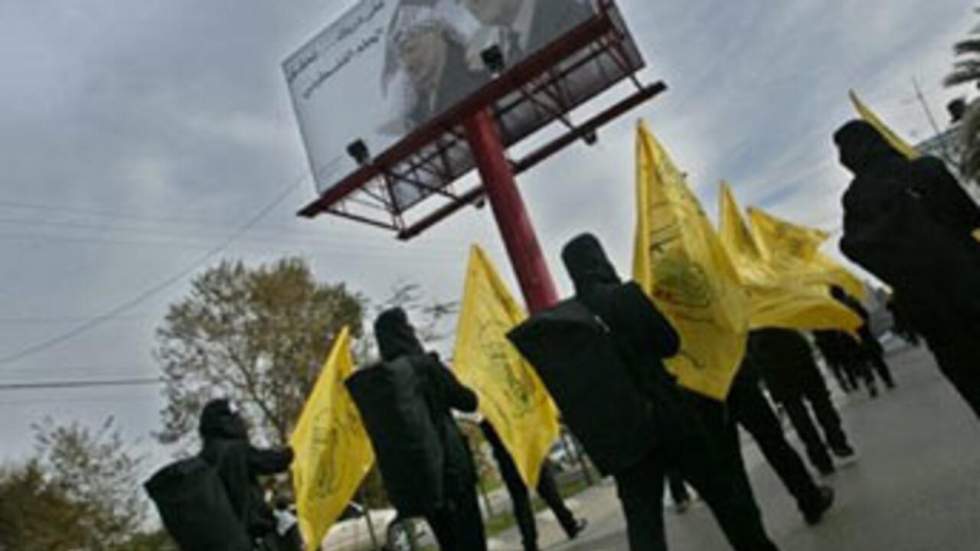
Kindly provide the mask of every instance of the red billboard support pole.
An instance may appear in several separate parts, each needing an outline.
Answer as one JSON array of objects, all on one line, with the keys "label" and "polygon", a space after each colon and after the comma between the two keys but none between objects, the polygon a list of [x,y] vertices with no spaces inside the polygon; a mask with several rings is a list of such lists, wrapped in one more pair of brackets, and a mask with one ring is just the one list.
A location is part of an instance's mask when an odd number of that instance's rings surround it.
[{"label": "red billboard support pole", "polygon": [[523,201],[517,188],[512,168],[505,155],[505,151],[493,116],[487,107],[470,116],[464,123],[466,136],[484,185],[489,201],[527,305],[532,313],[554,305],[558,299],[554,284]]}]

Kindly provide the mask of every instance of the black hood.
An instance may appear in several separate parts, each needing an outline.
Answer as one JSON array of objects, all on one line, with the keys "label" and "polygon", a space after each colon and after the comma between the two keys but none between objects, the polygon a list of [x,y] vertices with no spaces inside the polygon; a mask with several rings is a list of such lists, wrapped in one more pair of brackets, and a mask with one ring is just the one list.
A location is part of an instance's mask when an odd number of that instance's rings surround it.
[{"label": "black hood", "polygon": [[375,321],[374,326],[375,335],[382,359],[386,361],[393,360],[404,355],[423,354],[424,350],[415,333],[404,310],[397,307],[382,312]]},{"label": "black hood", "polygon": [[859,173],[869,166],[872,161],[882,158],[895,157],[901,158],[901,154],[893,148],[875,127],[862,120],[852,120],[844,125],[834,134],[833,139],[839,150],[841,164],[855,174]]},{"label": "black hood", "polygon": [[581,296],[596,286],[622,283],[615,269],[609,261],[598,239],[593,234],[585,233],[576,237],[566,244],[562,252],[562,258],[574,286],[577,295]]},{"label": "black hood", "polygon": [[199,432],[202,438],[244,439],[248,438],[247,429],[243,418],[237,413],[233,411],[227,399],[217,399],[207,403],[202,411],[199,424]]}]

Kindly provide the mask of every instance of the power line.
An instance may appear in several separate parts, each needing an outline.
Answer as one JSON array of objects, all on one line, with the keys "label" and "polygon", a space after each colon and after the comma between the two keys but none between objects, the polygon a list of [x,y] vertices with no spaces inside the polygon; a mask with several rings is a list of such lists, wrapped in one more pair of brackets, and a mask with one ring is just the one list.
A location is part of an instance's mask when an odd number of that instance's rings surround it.
[{"label": "power line", "polygon": [[[192,229],[197,233],[199,228],[205,228],[221,234],[228,234],[228,228],[207,218],[173,217],[155,217],[102,209],[93,209],[39,204],[0,200],[0,208],[23,209],[95,218],[107,221],[125,221],[173,228]],[[17,224],[35,228],[39,225],[45,226],[80,227],[85,229],[130,232],[134,226],[92,225],[82,226],[82,222],[70,221],[0,218],[0,223],[9,224]],[[282,224],[261,224],[252,229],[276,236],[297,236],[298,227]],[[371,241],[357,235],[338,235],[333,231],[333,240],[345,242],[356,241]],[[429,237],[430,242],[454,245],[459,243],[458,239],[443,239]],[[161,232],[163,228],[136,228],[140,230],[151,232]],[[320,236],[319,240],[327,240]]]},{"label": "power line", "polygon": [[151,298],[160,292],[180,282],[183,278],[214,258],[230,245],[240,236],[249,230],[297,189],[306,178],[304,176],[281,192],[229,237],[208,251],[197,260],[184,269],[156,284],[133,298],[122,303],[104,313],[78,325],[70,330],[24,348],[11,354],[0,357],[0,364],[9,364],[48,349],[69,340],[94,328]]},{"label": "power line", "polygon": [[157,377],[155,378],[137,378],[108,380],[76,381],[54,381],[38,382],[16,383],[0,383],[0,391],[36,390],[43,389],[70,389],[99,387],[132,386],[153,385],[163,383],[164,379]]},{"label": "power line", "polygon": [[[191,243],[206,237],[227,237],[231,232],[213,227],[188,233],[181,228],[167,228],[139,227],[112,225],[98,225],[84,222],[36,221],[23,219],[13,220],[0,218],[0,226],[8,224],[27,227],[32,230],[86,230],[93,233],[80,236],[78,231],[67,233],[11,233],[0,230],[0,238],[7,240],[28,240],[32,239],[100,242],[114,240],[117,235],[123,235],[129,239],[141,243],[168,245],[178,245],[182,243]],[[272,232],[258,229],[247,236],[242,237],[239,241],[255,243],[276,243],[289,242],[297,245],[348,248],[352,242],[358,244],[358,248],[371,248],[377,250],[390,250],[392,246],[378,246],[375,240],[361,237],[329,238],[307,235],[298,231],[284,232]],[[428,245],[425,249],[433,251],[454,252],[458,249]],[[469,244],[459,240],[445,243],[457,247]]]}]

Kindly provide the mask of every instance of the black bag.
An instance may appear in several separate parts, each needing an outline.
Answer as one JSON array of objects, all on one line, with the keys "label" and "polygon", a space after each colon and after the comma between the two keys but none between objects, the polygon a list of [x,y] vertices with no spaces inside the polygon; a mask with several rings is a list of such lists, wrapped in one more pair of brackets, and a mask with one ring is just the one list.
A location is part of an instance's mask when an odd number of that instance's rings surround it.
[{"label": "black bag", "polygon": [[[898,291],[900,297],[917,307],[928,307],[933,318],[944,315],[949,319],[931,319],[936,326],[955,327],[964,319],[980,319],[980,293],[975,292],[980,276],[977,248],[968,246],[934,219],[920,198],[908,191],[888,196],[880,202],[881,208],[871,220],[845,216],[845,232],[839,245],[845,256],[877,276]],[[853,187],[848,192],[864,203],[870,203],[880,197]]]},{"label": "black bag", "polygon": [[642,393],[633,379],[608,327],[584,305],[575,300],[567,300],[548,310],[538,313],[508,333],[508,338],[534,368],[554,399],[566,424],[581,442],[596,466],[604,474],[612,474],[633,465],[649,452],[654,442],[655,426],[650,399]]},{"label": "black bag", "polygon": [[235,513],[229,500],[223,483],[216,470],[202,458],[195,456],[169,465],[156,472],[143,486],[157,507],[165,527],[182,551],[251,551],[252,545],[245,528]]},{"label": "black bag", "polygon": [[423,516],[442,504],[444,493],[444,475],[445,455],[440,434],[434,422],[424,388],[425,381],[418,373],[409,356],[382,363],[357,372],[347,379],[346,385],[359,410],[375,452],[388,496],[399,513],[404,517]]}]

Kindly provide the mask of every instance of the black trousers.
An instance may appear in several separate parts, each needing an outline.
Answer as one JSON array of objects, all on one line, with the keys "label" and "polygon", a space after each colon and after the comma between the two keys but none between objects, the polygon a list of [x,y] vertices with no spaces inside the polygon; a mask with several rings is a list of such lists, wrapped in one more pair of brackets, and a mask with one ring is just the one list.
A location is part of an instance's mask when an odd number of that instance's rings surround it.
[{"label": "black trousers", "polygon": [[664,528],[662,497],[666,472],[675,470],[698,491],[711,510],[731,545],[737,551],[776,551],[777,547],[767,536],[744,469],[735,425],[719,403],[692,397],[691,403],[681,423],[663,424],[658,443],[642,461],[614,475],[626,519],[629,544],[632,551],[663,551],[667,549]]},{"label": "black trousers", "polygon": [[828,366],[841,388],[846,394],[858,389],[858,384],[857,379],[852,369],[848,365],[841,363],[827,361]]},{"label": "black trousers", "polygon": [[869,374],[872,380],[876,373],[886,386],[890,387],[894,386],[894,380],[890,368],[884,359],[884,350],[880,344],[871,333],[869,328],[865,325],[859,331],[862,340],[861,347],[864,359],[873,371]]},{"label": "black trousers", "polygon": [[[513,504],[513,511],[521,534],[523,546],[526,551],[534,551],[538,549],[536,523],[530,494],[519,473],[517,468],[509,454],[497,456],[501,477],[507,489]],[[569,537],[574,536],[576,529],[576,520],[572,512],[568,508],[560,494],[550,462],[546,460],[542,466],[537,487],[538,494],[553,512],[564,530]]]},{"label": "black trousers", "polygon": [[976,416],[980,417],[980,344],[976,341],[980,337],[974,336],[959,337],[950,341],[937,342],[927,339],[929,347],[935,357],[940,370],[970,407]]},{"label": "black trousers", "polygon": [[678,505],[690,501],[690,495],[686,486],[685,482],[679,472],[675,469],[672,469],[667,472],[667,478],[668,486],[672,501]]},{"label": "black trousers", "polygon": [[795,500],[800,511],[805,514],[820,507],[822,498],[820,491],[800,456],[787,440],[777,415],[757,384],[749,381],[737,381],[728,397],[728,404],[737,422],[748,431],[757,443],[765,458]]},{"label": "black trousers", "polygon": [[441,551],[487,551],[485,531],[479,506],[475,485],[467,485],[457,489],[444,506],[429,514],[425,517],[437,541]]},{"label": "black trousers", "polygon": [[[819,470],[825,472],[833,470],[833,464],[827,445],[834,449],[849,449],[850,445],[843,429],[841,419],[831,400],[829,391],[823,378],[815,369],[813,375],[808,377],[803,387],[803,394],[791,397],[784,397],[781,402],[793,426],[804,445],[810,462]],[[824,438],[820,435],[808,408],[807,403],[812,410],[823,432]]]}]

